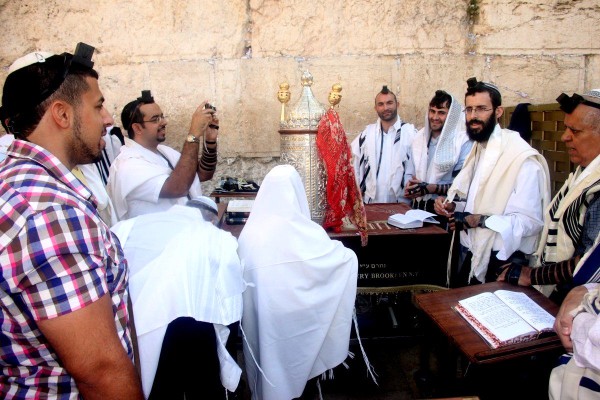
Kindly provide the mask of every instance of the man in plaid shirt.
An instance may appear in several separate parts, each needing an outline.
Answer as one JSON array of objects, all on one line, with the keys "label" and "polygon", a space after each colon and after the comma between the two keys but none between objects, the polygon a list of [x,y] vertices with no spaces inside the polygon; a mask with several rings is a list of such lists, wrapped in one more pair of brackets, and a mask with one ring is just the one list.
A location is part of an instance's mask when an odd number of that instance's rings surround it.
[{"label": "man in plaid shirt", "polygon": [[98,77],[91,60],[94,48],[81,43],[74,54],[31,53],[12,64],[4,86],[0,115],[2,126],[16,137],[0,167],[0,319],[2,330],[0,337],[0,398],[54,398],[143,399],[140,382],[132,361],[132,349],[127,308],[128,269],[118,240],[97,214],[95,196],[70,172],[76,165],[94,162],[100,157],[104,143],[102,136],[111,119],[103,104],[104,99],[98,85]]}]

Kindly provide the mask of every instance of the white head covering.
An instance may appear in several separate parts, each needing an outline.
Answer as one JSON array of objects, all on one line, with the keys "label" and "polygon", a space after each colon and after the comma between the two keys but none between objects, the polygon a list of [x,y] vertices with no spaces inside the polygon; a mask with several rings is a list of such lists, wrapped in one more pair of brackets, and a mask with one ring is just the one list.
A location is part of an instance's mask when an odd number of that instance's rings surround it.
[{"label": "white head covering", "polygon": [[23,56],[14,61],[9,67],[8,74],[20,69],[36,63],[43,63],[47,61],[45,60],[55,55],[53,53],[42,51],[36,51],[38,52],[33,52]]},{"label": "white head covering", "polygon": [[[308,202],[300,175],[291,165],[282,165],[274,168],[268,173],[263,182],[252,207],[252,211],[239,237],[240,251],[244,251],[244,242],[253,241],[253,248],[263,245],[269,248],[275,246],[273,240],[282,242],[276,245],[278,251],[268,251],[256,260],[260,265],[269,265],[277,263],[302,260],[306,258],[308,253],[315,256],[325,254],[332,250],[335,246],[321,226],[311,220]],[[258,253],[250,251],[245,254],[247,267],[251,265]],[[293,239],[293,246],[289,245]]]},{"label": "white head covering", "polygon": [[[249,285],[244,294],[244,310],[242,324],[246,338],[244,350],[248,380],[253,399],[270,400],[299,398],[308,380],[342,363],[347,356],[357,280],[358,261],[355,254],[337,241],[331,240],[322,227],[311,220],[305,191],[299,173],[290,164],[274,167],[266,176],[257,195],[249,218],[239,238],[238,251],[244,267],[244,279]],[[259,373],[257,362],[264,374]]]},{"label": "white head covering", "polygon": [[[465,119],[461,104],[454,96],[450,95],[452,99],[444,126],[443,127],[433,160],[434,169],[443,174],[455,166],[457,156],[454,139],[458,131],[465,129]],[[430,127],[428,115],[425,115],[425,133],[424,137],[430,138]],[[422,174],[423,179],[431,179],[431,177],[424,178],[427,174]]]},{"label": "white head covering", "polygon": [[586,100],[596,103],[600,103],[600,89],[591,89],[591,90],[587,92],[582,95]]}]

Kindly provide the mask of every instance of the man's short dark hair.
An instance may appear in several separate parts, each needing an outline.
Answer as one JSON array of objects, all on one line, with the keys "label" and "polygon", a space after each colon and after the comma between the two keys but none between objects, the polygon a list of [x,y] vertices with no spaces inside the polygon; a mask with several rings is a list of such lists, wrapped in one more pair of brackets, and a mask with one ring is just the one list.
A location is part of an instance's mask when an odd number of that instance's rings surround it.
[{"label": "man's short dark hair", "polygon": [[376,99],[379,94],[385,94],[383,95],[391,94],[393,97],[395,102],[397,102],[397,99],[395,94],[391,91],[389,89],[387,86],[388,85],[383,85],[381,91],[376,95]]},{"label": "man's short dark hair", "polygon": [[34,131],[51,103],[57,100],[62,100],[75,107],[80,106],[82,94],[91,89],[86,81],[87,76],[98,80],[98,73],[92,68],[93,64],[89,53],[89,59],[79,63],[77,58],[65,52],[61,55],[54,55],[41,62],[36,62],[18,69],[9,74],[4,84],[0,117],[1,122],[7,132],[13,134],[16,138],[25,139]]},{"label": "man's short dark hair", "polygon": [[487,92],[490,96],[493,108],[496,109],[502,105],[502,100],[501,95],[498,88],[494,85],[489,83],[483,82],[478,82],[475,78],[471,78],[467,80],[468,87],[464,98],[475,95],[476,93],[480,93]]},{"label": "man's short dark hair", "polygon": [[450,106],[452,102],[452,96],[446,92],[442,90],[437,90],[434,96],[431,100],[429,104],[429,107],[443,108],[444,107],[450,108]]},{"label": "man's short dark hair", "polygon": [[155,103],[150,90],[143,90],[142,95],[135,100],[128,103],[123,109],[121,115],[121,121],[123,126],[127,131],[128,136],[130,139],[134,139],[135,134],[132,127],[133,123],[139,123],[144,124],[143,119],[143,115],[140,109],[142,105]]}]

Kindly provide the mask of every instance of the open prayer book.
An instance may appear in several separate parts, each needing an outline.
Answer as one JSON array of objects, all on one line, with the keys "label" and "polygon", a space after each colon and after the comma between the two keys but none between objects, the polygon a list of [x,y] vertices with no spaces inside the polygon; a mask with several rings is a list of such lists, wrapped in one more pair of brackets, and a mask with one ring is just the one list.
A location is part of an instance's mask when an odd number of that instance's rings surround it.
[{"label": "open prayer book", "polygon": [[387,221],[389,225],[392,225],[402,229],[418,228],[423,226],[424,222],[436,224],[440,223],[434,218],[435,214],[422,210],[416,209],[412,209],[403,214],[398,213],[390,216]]},{"label": "open prayer book", "polygon": [[504,290],[498,290],[492,293],[488,291],[459,301],[455,309],[494,349],[502,346],[537,339],[544,333],[552,333],[555,318],[525,294],[520,292]]},{"label": "open prayer book", "polygon": [[242,200],[236,199],[228,201],[226,212],[225,219],[226,217],[226,223],[231,225],[236,224],[242,224],[246,222],[250,214],[254,201],[255,200]]}]

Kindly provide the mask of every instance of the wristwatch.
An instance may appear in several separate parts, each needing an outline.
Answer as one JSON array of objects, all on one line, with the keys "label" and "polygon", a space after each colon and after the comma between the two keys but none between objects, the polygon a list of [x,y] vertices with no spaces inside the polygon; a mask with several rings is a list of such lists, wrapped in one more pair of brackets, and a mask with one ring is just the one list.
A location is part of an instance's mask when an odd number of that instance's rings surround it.
[{"label": "wristwatch", "polygon": [[190,143],[200,143],[200,142],[199,138],[191,134],[189,134],[186,139],[187,142]]}]

